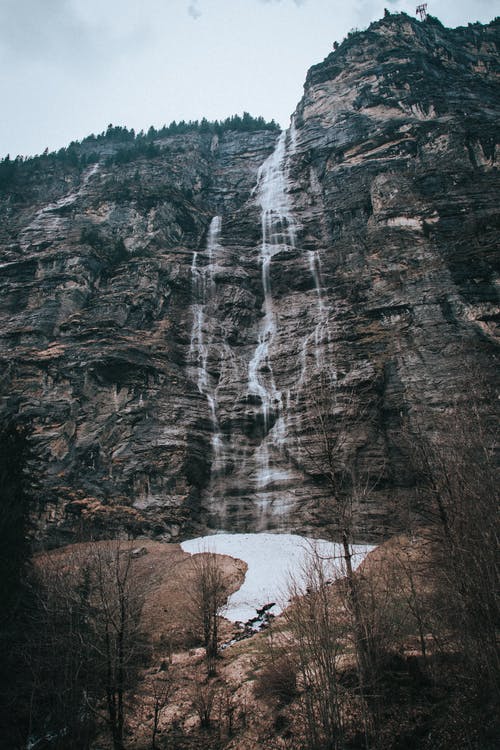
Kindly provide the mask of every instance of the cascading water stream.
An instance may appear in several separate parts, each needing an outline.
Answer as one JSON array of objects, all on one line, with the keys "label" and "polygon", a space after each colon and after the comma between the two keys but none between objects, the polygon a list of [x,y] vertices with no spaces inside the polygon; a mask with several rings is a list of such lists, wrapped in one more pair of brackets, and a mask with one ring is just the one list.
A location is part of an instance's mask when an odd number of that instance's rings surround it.
[{"label": "cascading water stream", "polygon": [[[238,336],[239,315],[227,314],[228,290],[235,288],[226,271],[235,261],[233,248],[222,248],[219,242],[221,219],[215,216],[210,226],[205,250],[194,254],[192,262],[193,312],[190,352],[190,375],[207,402],[212,426],[212,453],[211,480],[204,497],[209,525],[219,529],[279,530],[286,527],[301,495],[301,475],[290,456],[295,455],[300,413],[296,406],[310,374],[323,365],[324,332],[328,327],[328,306],[324,293],[319,252],[312,250],[297,251],[298,226],[292,208],[294,154],[299,144],[293,121],[289,129],[278,138],[273,152],[259,168],[253,199],[260,212],[261,242],[258,248],[261,306],[253,347],[234,346],[233,337],[240,343],[245,339]],[[304,292],[301,283],[285,299],[273,287],[274,272],[282,265],[285,274],[298,258],[313,281]],[[299,362],[285,370],[282,356],[290,344],[283,337],[293,319],[292,325],[298,325],[298,340],[302,340],[301,369],[297,372]],[[238,311],[247,304],[246,295],[236,297]],[[241,378],[246,385],[244,394],[240,389]],[[246,273],[246,263],[239,272]]]},{"label": "cascading water stream", "polygon": [[[286,478],[287,471],[279,471],[271,465],[270,447],[281,450],[286,432],[284,420],[282,395],[276,386],[270,354],[270,348],[277,331],[277,322],[273,302],[270,276],[271,260],[276,254],[296,246],[296,229],[292,214],[291,204],[288,193],[288,181],[286,169],[286,143],[287,133],[283,132],[280,136],[274,151],[259,169],[256,192],[261,211],[261,221],[262,239],[260,250],[261,273],[263,296],[263,316],[260,327],[257,345],[248,367],[248,392],[256,397],[261,410],[263,438],[255,453],[257,489],[264,489],[270,482]],[[266,501],[262,500],[263,507]]]},{"label": "cascading water stream", "polygon": [[312,331],[303,337],[300,352],[300,375],[296,384],[295,399],[296,403],[299,401],[302,389],[306,382],[310,371],[309,366],[310,360],[314,360],[313,369],[320,371],[324,366],[325,342],[328,346],[330,342],[329,320],[328,309],[323,300],[322,290],[320,278],[320,260],[318,251],[308,251],[309,269],[314,282],[316,297],[316,322]]},{"label": "cascading water stream", "polygon": [[314,354],[317,368],[322,367],[323,349],[323,343],[326,336],[327,340],[329,335],[328,326],[328,312],[323,302],[322,290],[320,276],[320,259],[318,251],[309,251],[309,266],[314,282],[317,299],[317,308],[318,320],[314,329]]},{"label": "cascading water stream", "polygon": [[308,250],[308,262],[309,270],[313,280],[316,298],[316,302],[317,316],[313,331],[305,336],[302,342],[300,355],[301,367],[300,375],[297,383],[296,398],[300,398],[300,393],[306,379],[308,371],[308,351],[312,342],[316,369],[320,370],[324,365],[324,355],[325,343],[330,344],[329,318],[328,307],[324,304],[321,279],[321,264],[320,255],[318,250]]},{"label": "cascading water stream", "polygon": [[210,345],[210,335],[205,341],[205,326],[206,310],[213,298],[215,293],[214,272],[221,228],[221,217],[215,216],[212,220],[208,231],[206,247],[207,264],[203,266],[198,265],[198,252],[194,252],[191,268],[193,298],[196,302],[192,305],[193,315],[189,354],[189,358],[194,370],[194,375],[199,392],[207,398],[212,428],[213,469],[220,471],[223,467],[223,441],[217,414],[217,406],[216,389],[211,388],[210,379],[208,371],[208,361]]},{"label": "cascading water stream", "polygon": [[322,313],[324,309],[322,297],[320,278],[320,260],[318,251],[308,251],[310,272],[313,278],[317,297],[318,312]]}]

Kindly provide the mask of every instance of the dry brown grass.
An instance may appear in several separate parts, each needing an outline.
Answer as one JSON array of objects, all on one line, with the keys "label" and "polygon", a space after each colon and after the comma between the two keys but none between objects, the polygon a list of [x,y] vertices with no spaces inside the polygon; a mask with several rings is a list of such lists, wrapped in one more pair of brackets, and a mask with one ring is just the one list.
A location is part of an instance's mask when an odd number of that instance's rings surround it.
[{"label": "dry brown grass", "polygon": [[[290,623],[294,609],[301,605],[299,600],[292,601],[287,611],[273,622],[272,635],[264,632],[237,643],[223,651],[218,659],[216,680],[207,680],[203,648],[193,637],[189,613],[189,589],[194,570],[190,562],[191,556],[183,552],[179,545],[140,540],[132,547],[145,547],[146,553],[132,559],[133,571],[144,584],[145,601],[142,617],[142,627],[154,644],[153,661],[144,672],[142,681],[131,700],[134,707],[129,717],[130,748],[141,750],[147,747],[153,712],[152,698],[155,686],[164,681],[171,683],[168,702],[159,722],[159,737],[164,741],[175,723],[196,743],[197,732],[201,732],[199,741],[208,741],[199,726],[197,699],[209,689],[214,692],[214,732],[223,733],[225,746],[234,750],[248,750],[253,747],[274,748],[279,746],[281,730],[275,726],[278,701],[271,700],[268,692],[255,690],[255,684],[272,681],[266,671],[271,647],[286,651],[294,646]],[[427,539],[413,540],[400,536],[382,545],[369,555],[359,570],[359,578],[365,581],[376,605],[381,604],[382,611],[388,606],[387,593],[396,594],[397,604],[405,601],[409,591],[407,580],[398,567],[401,561],[415,574],[426,555]],[[87,544],[80,544],[37,556],[37,565],[68,566],[75,554],[85,554]],[[226,556],[219,556],[226,580],[228,594],[238,589],[243,580],[246,569],[245,563]],[[340,581],[328,587],[329,604],[340,624],[345,625],[348,619],[345,603],[345,585]],[[279,712],[282,720],[300,736],[301,728],[297,703],[290,688],[290,705],[285,708],[282,704]],[[353,669],[352,644],[347,639],[339,655],[339,670],[348,673]],[[221,641],[229,640],[235,631],[235,626],[223,619],[220,629]],[[405,629],[400,645],[408,649],[409,641],[415,643],[414,633]],[[231,737],[227,735],[229,697],[232,708],[231,721],[235,734]],[[376,618],[374,624],[382,633],[386,623]],[[415,576],[417,587],[426,586],[418,572]],[[276,687],[278,699],[283,675],[278,675]],[[130,543],[121,543],[128,551],[131,547]],[[379,606],[374,606],[374,613],[380,612]],[[399,584],[394,592],[395,579]],[[106,739],[101,737],[103,748]]]},{"label": "dry brown grass", "polygon": [[[192,645],[192,631],[189,614],[189,590],[194,571],[190,561],[192,556],[182,550],[180,544],[168,544],[146,540],[137,542],[119,541],[122,554],[131,554],[136,548],[147,551],[132,558],[132,574],[138,578],[141,583],[145,599],[142,615],[142,626],[146,635],[150,638],[156,652],[169,654],[173,650]],[[49,571],[51,566],[58,570],[77,565],[90,554],[92,547],[103,547],[115,542],[103,541],[95,541],[75,544],[47,552],[39,553],[35,556],[35,565]],[[239,588],[243,582],[247,567],[245,562],[221,554],[218,559],[225,578],[228,596]],[[232,632],[232,627],[228,624],[223,630]]]}]

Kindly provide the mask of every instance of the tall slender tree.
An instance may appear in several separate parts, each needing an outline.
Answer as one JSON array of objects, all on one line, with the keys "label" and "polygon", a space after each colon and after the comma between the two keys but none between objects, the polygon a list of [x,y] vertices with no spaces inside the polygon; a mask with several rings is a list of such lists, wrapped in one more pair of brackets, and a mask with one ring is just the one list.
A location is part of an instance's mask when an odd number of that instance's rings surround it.
[{"label": "tall slender tree", "polygon": [[191,573],[192,577],[190,587],[191,612],[197,627],[202,637],[206,655],[208,676],[216,675],[216,662],[219,651],[219,640],[218,629],[219,619],[227,600],[227,592],[222,571],[218,557],[214,552],[205,551],[201,553],[193,555],[191,562],[192,566]]},{"label": "tall slender tree", "polygon": [[24,731],[27,715],[23,698],[24,674],[21,656],[21,642],[23,607],[27,597],[26,576],[30,552],[28,536],[30,521],[30,513],[33,507],[33,495],[29,467],[30,451],[28,426],[13,419],[0,425],[0,713],[4,718],[2,739],[8,743]]}]

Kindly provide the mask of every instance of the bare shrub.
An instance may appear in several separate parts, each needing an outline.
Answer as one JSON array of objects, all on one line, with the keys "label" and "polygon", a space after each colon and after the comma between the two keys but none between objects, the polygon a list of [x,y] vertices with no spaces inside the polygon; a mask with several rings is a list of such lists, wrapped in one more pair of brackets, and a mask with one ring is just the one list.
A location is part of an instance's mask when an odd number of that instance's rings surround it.
[{"label": "bare shrub", "polygon": [[237,712],[238,704],[233,693],[227,685],[224,685],[219,692],[218,709],[219,729],[219,733],[221,736],[224,725],[228,737],[232,737],[235,727],[235,721],[237,717]]},{"label": "bare shrub", "polygon": [[285,705],[294,700],[297,695],[297,680],[296,665],[293,659],[286,653],[282,653],[277,655],[272,655],[260,671],[255,682],[254,691],[257,698],[274,700],[278,704]]},{"label": "bare shrub", "polygon": [[204,729],[209,729],[212,725],[214,709],[219,690],[219,686],[213,681],[208,683],[199,681],[196,682],[192,692],[192,705],[199,719],[200,727]]}]

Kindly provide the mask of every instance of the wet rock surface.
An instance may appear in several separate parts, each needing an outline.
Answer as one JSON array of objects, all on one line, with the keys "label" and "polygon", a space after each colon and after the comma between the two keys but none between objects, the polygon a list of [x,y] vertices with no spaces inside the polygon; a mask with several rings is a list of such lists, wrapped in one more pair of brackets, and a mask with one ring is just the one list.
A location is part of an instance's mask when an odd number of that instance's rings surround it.
[{"label": "wet rock surface", "polygon": [[82,530],[103,535],[116,530],[168,540],[210,527],[238,531],[286,530],[312,534],[334,524],[329,489],[308,457],[315,436],[314,405],[322,377],[345,395],[335,408],[358,473],[368,479],[371,489],[354,509],[357,538],[378,539],[405,524],[405,512],[415,501],[415,480],[408,462],[406,424],[432,429],[434,415],[467,396],[472,374],[480,369],[483,382],[494,383],[498,349],[498,126],[500,101],[498,54],[499,24],[448,30],[432,19],[423,24],[404,16],[390,16],[348,39],[309,74],[289,131],[277,141],[277,133],[192,133],[164,138],[159,156],[111,166],[104,159],[82,171],[68,168],[35,175],[0,194],[2,407],[4,415],[20,415],[33,426],[32,443],[45,509],[40,521],[41,534],[60,542]]}]

